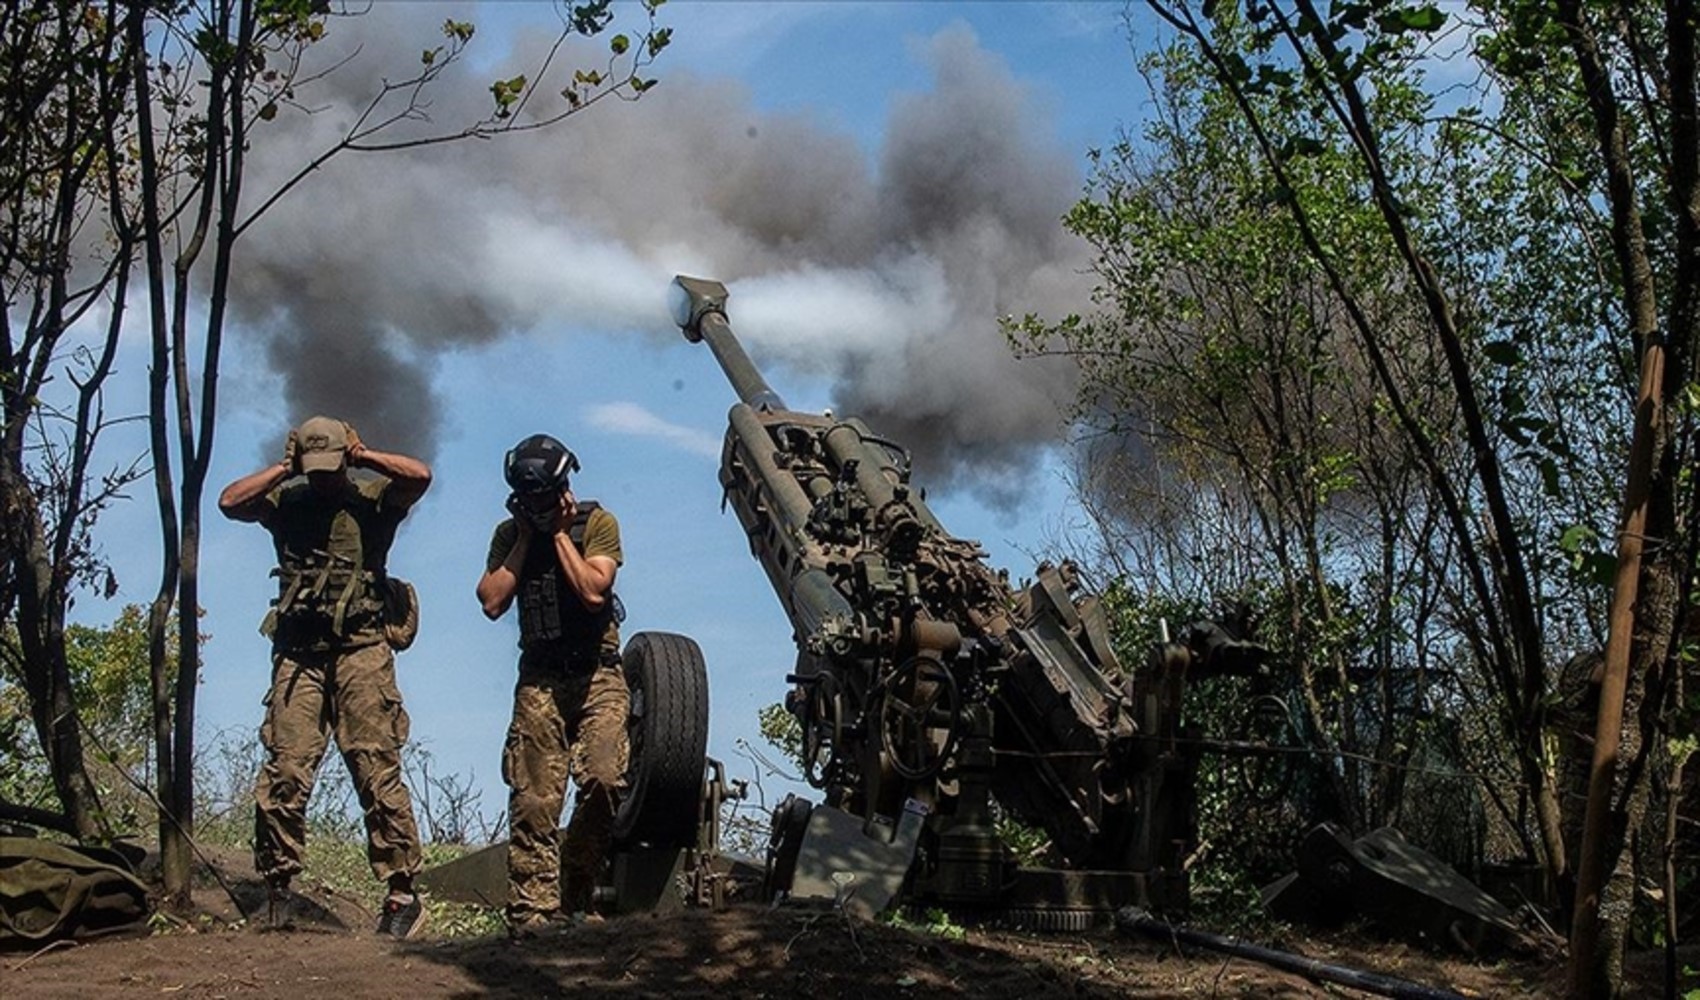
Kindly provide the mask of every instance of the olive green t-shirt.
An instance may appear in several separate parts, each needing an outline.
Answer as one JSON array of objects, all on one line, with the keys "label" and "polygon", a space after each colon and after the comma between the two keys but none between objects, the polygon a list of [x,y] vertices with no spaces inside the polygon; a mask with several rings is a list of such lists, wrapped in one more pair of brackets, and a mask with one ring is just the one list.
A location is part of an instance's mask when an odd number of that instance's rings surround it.
[{"label": "olive green t-shirt", "polygon": [[[566,582],[553,548],[548,539],[534,534],[519,574],[520,591],[524,590],[526,582],[539,575],[552,573],[559,577],[559,611],[568,635],[582,632],[597,618],[606,617],[606,626],[601,632],[598,645],[604,653],[617,653],[620,647],[619,625],[609,613],[594,614],[586,609]],[[591,511],[585,523],[580,551],[585,558],[600,556],[610,558],[618,565],[624,564],[617,518],[604,508],[598,507]],[[499,523],[494,530],[487,557],[487,571],[494,571],[504,563],[518,538],[518,526],[511,517]],[[522,634],[521,649],[527,648]]]}]

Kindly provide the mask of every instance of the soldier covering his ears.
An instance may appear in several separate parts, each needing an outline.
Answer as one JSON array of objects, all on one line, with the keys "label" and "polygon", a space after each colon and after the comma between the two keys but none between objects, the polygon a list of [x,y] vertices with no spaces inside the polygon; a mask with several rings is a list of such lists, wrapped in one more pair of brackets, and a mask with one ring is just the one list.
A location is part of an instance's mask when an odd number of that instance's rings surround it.
[{"label": "soldier covering his ears", "polygon": [[[412,885],[422,860],[419,836],[399,758],[410,725],[395,678],[394,658],[385,629],[396,612],[387,603],[387,556],[400,522],[431,484],[431,470],[422,460],[367,448],[348,423],[317,415],[290,432],[283,460],[228,484],[218,500],[221,513],[234,520],[261,524],[271,535],[277,555],[278,595],[262,628],[273,642],[273,669],[260,736],[267,755],[256,785],[255,865],[269,885],[273,923],[284,921],[289,881],[302,867],[306,806],[329,735],[333,736],[348,768],[364,814],[371,870],[390,887],[377,930],[404,939],[420,931],[426,912]],[[370,475],[351,476],[350,469],[369,470]]]},{"label": "soldier covering his ears", "polygon": [[[590,501],[578,502],[570,488],[570,475],[579,467],[575,456],[557,439],[540,434],[527,437],[506,454],[504,465],[511,517],[497,524],[476,593],[485,614],[494,621],[518,602],[521,651],[512,720],[502,756],[502,774],[510,789],[509,894],[507,912],[512,933],[524,937],[553,916],[592,913],[594,883],[607,854],[629,752],[626,729],[630,695],[620,666],[618,625],[622,617],[612,584],[623,560],[618,524],[611,513]],[[569,776],[577,786],[574,810],[562,844],[556,838]]]}]

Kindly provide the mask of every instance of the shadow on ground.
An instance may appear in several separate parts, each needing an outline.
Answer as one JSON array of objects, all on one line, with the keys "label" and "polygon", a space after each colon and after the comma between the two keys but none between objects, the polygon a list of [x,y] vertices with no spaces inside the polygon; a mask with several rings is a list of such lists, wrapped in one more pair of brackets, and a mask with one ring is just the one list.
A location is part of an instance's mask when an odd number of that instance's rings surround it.
[{"label": "shadow on ground", "polygon": [[[451,967],[478,985],[478,995],[526,997],[574,994],[645,997],[804,996],[818,998],[881,996],[972,996],[977,998],[1078,997],[1170,997],[1192,990],[1201,973],[1196,961],[1165,961],[1159,949],[1141,947],[1108,931],[1072,936],[1000,935],[995,942],[959,941],[848,919],[836,913],[775,910],[749,905],[719,912],[689,911],[662,918],[635,916],[596,925],[558,928],[519,944],[487,939],[408,946],[411,956]],[[1296,977],[1242,963],[1216,977],[1219,995],[1252,995],[1275,998],[1324,996],[1320,989]],[[1203,973],[1206,983],[1216,974],[1208,966]]]}]

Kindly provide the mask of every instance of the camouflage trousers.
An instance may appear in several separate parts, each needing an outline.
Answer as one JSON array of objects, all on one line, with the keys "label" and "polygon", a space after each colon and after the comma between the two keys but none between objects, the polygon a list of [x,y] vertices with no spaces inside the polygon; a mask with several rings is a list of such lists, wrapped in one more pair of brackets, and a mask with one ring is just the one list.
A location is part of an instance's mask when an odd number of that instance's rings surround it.
[{"label": "camouflage trousers", "polygon": [[421,865],[420,841],[400,761],[400,750],[408,738],[409,722],[396,681],[393,655],[388,645],[381,642],[347,651],[274,653],[272,686],[265,698],[266,714],[259,735],[267,755],[256,784],[255,862],[258,872],[269,879],[286,879],[301,871],[306,834],[306,807],[330,735],[334,735],[364,813],[369,862],[377,878],[416,874]]},{"label": "camouflage trousers", "polygon": [[[595,882],[607,857],[618,800],[628,762],[627,722],[630,695],[619,665],[603,665],[591,671],[551,675],[523,668],[515,692],[513,719],[506,738],[502,764],[503,777],[509,788],[509,916],[591,910]],[[569,777],[576,786],[574,809],[563,837],[557,833]]]}]

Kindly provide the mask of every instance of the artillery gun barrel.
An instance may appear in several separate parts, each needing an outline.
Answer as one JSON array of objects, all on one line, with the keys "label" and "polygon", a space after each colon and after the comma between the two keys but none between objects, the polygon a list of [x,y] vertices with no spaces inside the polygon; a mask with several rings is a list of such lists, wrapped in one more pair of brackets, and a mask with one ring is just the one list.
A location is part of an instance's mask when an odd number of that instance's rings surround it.
[{"label": "artillery gun barrel", "polygon": [[[743,350],[724,315],[728,292],[723,284],[711,280],[677,276],[670,291],[673,316],[688,341],[707,342],[740,400],[729,413],[731,455],[736,455],[754,475],[754,492],[747,513],[759,522],[747,525],[756,551],[801,637],[822,637],[855,621],[855,611],[821,567],[825,560],[817,542],[806,531],[813,503],[795,477],[780,467],[775,459],[775,443],[762,415],[788,412],[782,398],[771,388]],[[770,517],[777,532],[763,540],[761,525]]]},{"label": "artillery gun barrel", "polygon": [[675,278],[670,291],[670,303],[674,317],[687,339],[693,342],[706,341],[740,400],[759,411],[787,410],[784,400],[771,388],[745,352],[726,319],[725,302],[728,294],[724,284],[710,280],[681,276]]},{"label": "artillery gun barrel", "polygon": [[777,591],[789,598],[784,600],[802,636],[816,636],[831,622],[853,622],[854,611],[819,566],[824,560],[817,543],[799,528],[808,523],[811,503],[794,478],[780,469],[774,461],[772,440],[749,404],[740,403],[733,406],[728,417],[732,433],[741,444],[743,457],[767,492],[771,513],[785,526],[779,546],[792,546],[799,557],[798,565],[810,567],[793,571],[789,577],[785,568],[766,558],[762,560]]},{"label": "artillery gun barrel", "polygon": [[802,488],[793,477],[782,471],[774,461],[772,440],[749,404],[734,404],[729,414],[730,427],[743,446],[747,462],[752,466],[759,480],[770,492],[777,514],[788,529],[798,529],[808,522],[812,504]]}]

